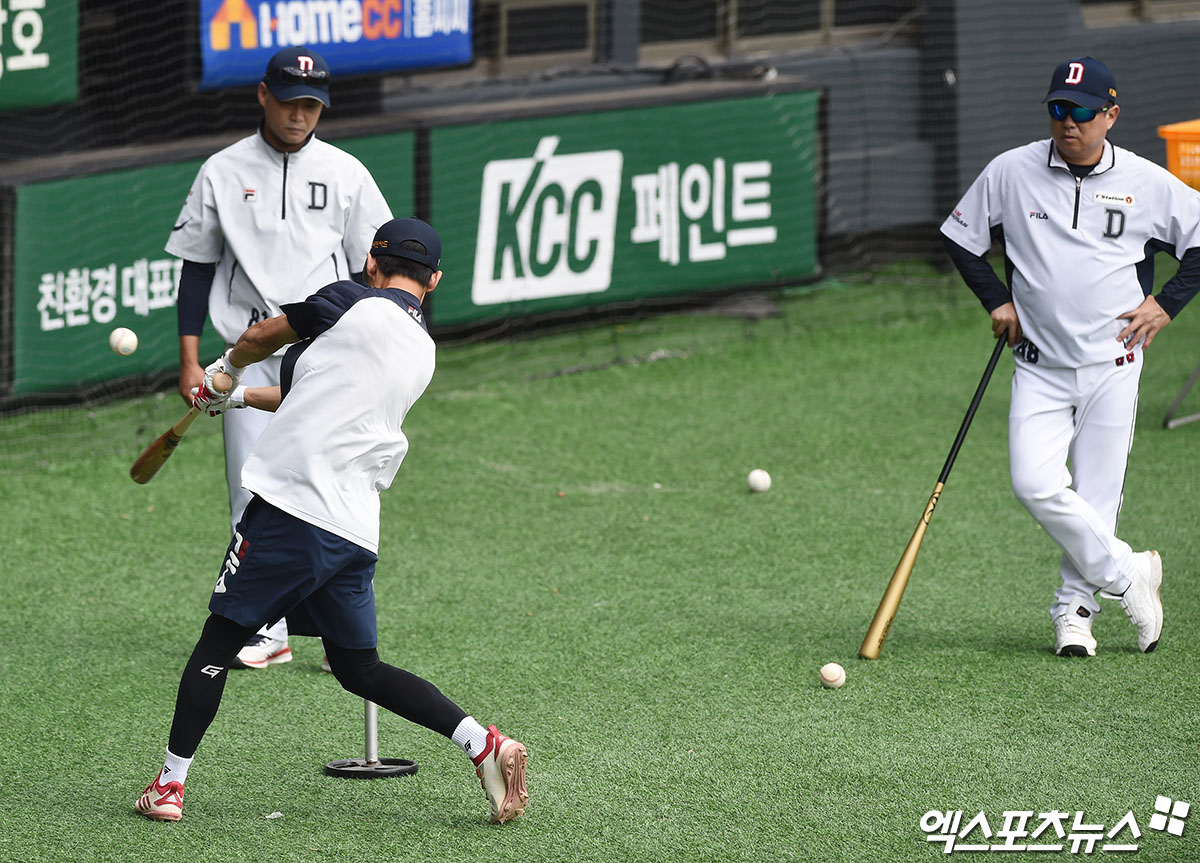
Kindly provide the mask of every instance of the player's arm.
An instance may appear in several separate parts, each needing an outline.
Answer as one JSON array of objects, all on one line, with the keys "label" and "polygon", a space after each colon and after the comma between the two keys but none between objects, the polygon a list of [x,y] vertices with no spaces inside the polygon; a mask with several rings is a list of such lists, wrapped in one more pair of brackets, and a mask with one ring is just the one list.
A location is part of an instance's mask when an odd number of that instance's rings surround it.
[{"label": "player's arm", "polygon": [[255,323],[243,333],[228,354],[230,364],[239,369],[244,369],[247,365],[261,361],[273,355],[282,347],[299,341],[300,337],[292,327],[286,315],[280,315]]},{"label": "player's arm", "polygon": [[244,394],[244,399],[246,406],[261,410],[273,412],[277,410],[281,403],[282,399],[280,386],[246,388]]},{"label": "player's arm", "polygon": [[259,387],[247,387],[239,385],[231,390],[226,398],[219,400],[206,398],[198,401],[199,387],[192,391],[193,404],[201,407],[214,417],[233,409],[239,409],[250,407],[265,411],[273,412],[277,410],[282,400],[281,386]]},{"label": "player's arm", "polygon": [[[253,325],[241,334],[236,344],[204,369],[204,376],[191,403],[215,415],[238,405],[229,405],[231,398],[245,398],[248,390],[240,385],[245,368],[252,363],[261,361],[271,356],[284,346],[301,340],[284,314],[263,320]],[[227,394],[220,392],[213,384],[213,375],[219,372],[226,374],[232,379],[232,386]],[[263,394],[262,404],[274,404],[263,409],[273,410],[278,407],[279,401]]]},{"label": "player's arm", "polygon": [[1016,345],[1022,337],[1020,322],[1008,287],[1002,282],[984,256],[974,254],[943,234],[942,239],[946,251],[965,282],[988,312],[992,322],[992,330],[995,337],[1006,336],[1010,347]]},{"label": "player's arm", "polygon": [[1117,338],[1128,348],[1141,342],[1143,349],[1148,348],[1153,339],[1200,290],[1200,248],[1191,248],[1185,252],[1175,275],[1165,283],[1158,296],[1147,296],[1137,308],[1118,317],[1128,322]]},{"label": "player's arm", "polygon": [[182,266],[177,301],[177,321],[178,327],[180,372],[178,389],[184,400],[190,404],[192,399],[191,390],[200,385],[204,377],[204,369],[199,360],[199,345],[205,319],[207,315],[209,294],[215,273],[215,264],[194,262],[185,260]]}]

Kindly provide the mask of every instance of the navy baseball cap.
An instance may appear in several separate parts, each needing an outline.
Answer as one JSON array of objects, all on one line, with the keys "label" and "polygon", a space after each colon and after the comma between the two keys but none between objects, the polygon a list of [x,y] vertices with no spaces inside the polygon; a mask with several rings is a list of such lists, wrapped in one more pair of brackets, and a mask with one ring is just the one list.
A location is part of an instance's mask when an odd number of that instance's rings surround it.
[{"label": "navy baseball cap", "polygon": [[[422,220],[415,218],[397,218],[383,224],[376,232],[370,251],[372,255],[389,255],[407,259],[423,264],[436,271],[440,269],[441,241],[435,230]],[[427,250],[426,254],[401,247],[405,241],[414,241],[421,244]]]},{"label": "navy baseball cap", "polygon": [[1115,79],[1105,64],[1091,57],[1070,58],[1059,64],[1053,74],[1048,93],[1043,102],[1066,101],[1094,110],[1099,110],[1109,103],[1117,103],[1117,93]]},{"label": "navy baseball cap", "polygon": [[280,101],[290,101],[303,98],[317,99],[326,107],[330,107],[329,85],[331,76],[328,64],[319,54],[305,47],[293,47],[280,50],[269,60],[263,79],[271,93]]}]

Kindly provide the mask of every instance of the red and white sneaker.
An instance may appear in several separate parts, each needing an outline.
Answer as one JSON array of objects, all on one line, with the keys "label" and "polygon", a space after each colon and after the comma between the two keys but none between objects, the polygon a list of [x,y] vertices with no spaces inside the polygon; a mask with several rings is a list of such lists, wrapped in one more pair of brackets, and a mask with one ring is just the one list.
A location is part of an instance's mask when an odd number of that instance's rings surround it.
[{"label": "red and white sneaker", "polygon": [[270,638],[260,634],[255,634],[239,652],[231,664],[231,668],[248,668],[261,669],[270,665],[286,663],[292,660],[292,653],[287,641]]},{"label": "red and white sneaker", "polygon": [[177,821],[181,819],[184,790],[184,784],[176,781],[160,783],[161,773],[146,789],[135,803],[135,810],[151,820]]},{"label": "red and white sneaker", "polygon": [[488,730],[484,752],[472,759],[490,805],[490,823],[502,824],[518,816],[523,815],[529,799],[526,784],[526,770],[527,752],[524,745],[501,734],[494,724]]}]

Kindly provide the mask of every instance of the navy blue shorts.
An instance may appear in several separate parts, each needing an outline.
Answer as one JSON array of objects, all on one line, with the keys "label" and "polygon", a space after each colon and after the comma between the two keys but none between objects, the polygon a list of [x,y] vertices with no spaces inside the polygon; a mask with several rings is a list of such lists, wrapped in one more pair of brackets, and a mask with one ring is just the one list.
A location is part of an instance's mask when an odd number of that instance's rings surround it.
[{"label": "navy blue shorts", "polygon": [[377,647],[377,624],[373,584],[377,555],[361,546],[289,514],[254,495],[243,515],[227,552],[209,607],[210,611],[253,630],[287,616],[289,633],[323,637],[342,648],[367,649]]}]

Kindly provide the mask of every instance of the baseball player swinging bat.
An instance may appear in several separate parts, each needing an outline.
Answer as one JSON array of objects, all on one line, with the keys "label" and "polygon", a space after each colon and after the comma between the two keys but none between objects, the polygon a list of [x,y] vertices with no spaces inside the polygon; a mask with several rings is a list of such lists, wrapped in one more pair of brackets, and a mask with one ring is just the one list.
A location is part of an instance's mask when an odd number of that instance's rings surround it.
[{"label": "baseball player swinging bat", "polygon": [[1007,343],[1007,338],[1000,336],[972,399],[954,442],[921,518],[889,582],[859,651],[859,657],[866,659],[878,659],[910,577],[924,536],[947,479],[1003,349]]},{"label": "baseball player swinging bat", "polygon": [[[202,408],[193,406],[181,419],[149,445],[131,466],[130,476],[136,483],[145,484],[153,478],[171,455],[194,420],[203,412]],[[217,371],[212,377],[213,387],[217,392],[224,393],[230,390],[233,382],[229,375]]]}]

